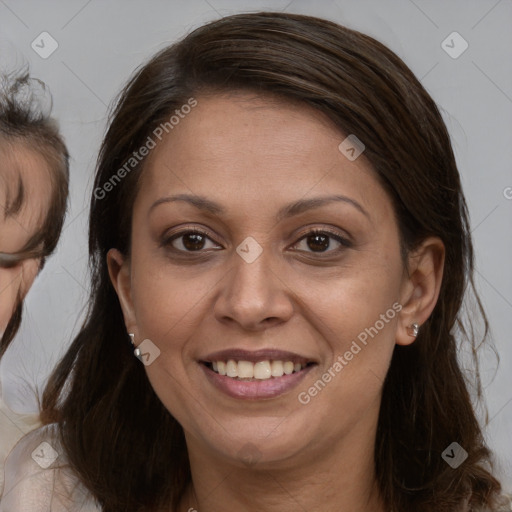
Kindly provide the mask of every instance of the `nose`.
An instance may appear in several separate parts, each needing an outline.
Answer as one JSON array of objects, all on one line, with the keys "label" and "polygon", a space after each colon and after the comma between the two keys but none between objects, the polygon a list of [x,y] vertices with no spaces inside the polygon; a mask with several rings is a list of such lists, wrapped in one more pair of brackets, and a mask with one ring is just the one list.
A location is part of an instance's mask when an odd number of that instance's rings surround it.
[{"label": "nose", "polygon": [[266,248],[253,262],[247,262],[234,251],[233,258],[233,265],[227,275],[219,282],[222,288],[214,306],[214,315],[219,322],[231,325],[238,325],[241,329],[252,331],[264,330],[274,325],[278,325],[290,319],[294,310],[291,290],[279,273],[276,264],[271,265],[273,256],[270,249]]}]

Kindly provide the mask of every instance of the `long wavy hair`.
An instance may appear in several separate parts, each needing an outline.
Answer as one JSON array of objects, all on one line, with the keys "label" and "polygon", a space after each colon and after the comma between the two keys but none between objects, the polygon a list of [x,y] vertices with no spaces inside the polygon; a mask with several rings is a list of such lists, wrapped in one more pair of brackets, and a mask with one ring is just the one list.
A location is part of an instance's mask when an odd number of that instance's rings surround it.
[{"label": "long wavy hair", "polygon": [[[90,209],[89,246],[92,289],[88,314],[82,328],[50,378],[43,397],[43,421],[59,423],[61,439],[72,467],[107,512],[159,510],[177,506],[191,478],[183,429],[155,395],[141,364],[132,354],[118,298],[109,278],[106,255],[114,247],[129,257],[132,211],[144,159],[105,193],[105,185],[145,142],[155,129],[194,95],[235,91],[251,91],[314,107],[332,120],[343,134],[354,133],[366,145],[365,155],[392,201],[400,231],[403,258],[428,236],[439,236],[446,247],[444,276],[437,305],[412,346],[396,346],[384,385],[375,445],[375,467],[384,503],[396,512],[452,512],[456,510],[495,510],[501,491],[499,480],[492,476],[491,453],[485,445],[466,382],[457,358],[460,343],[470,347],[476,359],[477,339],[461,318],[466,288],[474,291],[487,334],[488,322],[473,284],[473,252],[467,209],[448,133],[437,106],[404,62],[385,46],[369,36],[322,19],[300,15],[263,12],[230,16],[204,25],[163,50],[137,70],[117,98],[100,151]],[[469,453],[466,462],[453,470],[440,455],[455,440]],[[480,382],[477,374],[476,395],[481,398]]]}]

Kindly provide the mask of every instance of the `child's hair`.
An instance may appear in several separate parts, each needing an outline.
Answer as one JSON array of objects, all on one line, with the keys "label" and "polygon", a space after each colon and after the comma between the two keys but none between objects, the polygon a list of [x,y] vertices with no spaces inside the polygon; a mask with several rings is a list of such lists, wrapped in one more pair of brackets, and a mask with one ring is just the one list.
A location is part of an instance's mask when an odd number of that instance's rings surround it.
[{"label": "child's hair", "polygon": [[[199,103],[203,93],[247,90],[312,107],[328,116],[344,134],[355,134],[366,144],[365,155],[392,200],[399,228],[403,257],[429,236],[439,236],[446,247],[445,269],[438,303],[411,347],[396,346],[384,386],[376,439],[375,461],[378,484],[387,506],[397,512],[451,512],[465,510],[495,509],[501,486],[489,469],[490,453],[484,441],[457,356],[459,341],[475,350],[476,342],[472,329],[464,330],[461,309],[466,288],[473,288],[473,251],[467,209],[449,135],[436,104],[404,62],[385,46],[369,36],[323,19],[285,13],[257,13],[228,16],[200,27],[175,44],[164,49],[138,70],[118,97],[99,156],[90,213],[89,238],[92,290],[88,318],[50,379],[43,398],[43,422],[58,421],[64,448],[72,467],[107,512],[156,510],[178,504],[191,478],[183,429],[158,399],[140,362],[133,356],[118,299],[107,272],[106,253],[112,248],[130,254],[132,210],[145,160],[126,172],[126,161],[169,119],[169,115],[195,97]],[[454,470],[442,458],[442,452],[455,440],[469,453],[466,461]],[[107,195],[105,184],[114,183]]]},{"label": "child's hair", "polygon": [[[0,74],[0,146],[4,155],[12,151],[21,151],[25,148],[39,153],[44,159],[49,169],[52,189],[48,212],[41,223],[41,228],[32,234],[25,246],[19,250],[20,259],[26,254],[40,258],[40,270],[43,266],[46,258],[54,251],[60,236],[65,216],[67,205],[69,181],[69,154],[56,121],[51,116],[52,105],[51,96],[45,84],[39,80],[30,77],[27,67],[17,71]],[[0,205],[0,215],[5,221],[10,217],[15,217],[26,206],[25,187],[21,176],[6,178],[7,171],[5,161],[0,163],[0,176],[8,198],[8,204]],[[12,316],[0,341],[0,359],[15,336],[21,322],[23,301],[19,298]]]}]

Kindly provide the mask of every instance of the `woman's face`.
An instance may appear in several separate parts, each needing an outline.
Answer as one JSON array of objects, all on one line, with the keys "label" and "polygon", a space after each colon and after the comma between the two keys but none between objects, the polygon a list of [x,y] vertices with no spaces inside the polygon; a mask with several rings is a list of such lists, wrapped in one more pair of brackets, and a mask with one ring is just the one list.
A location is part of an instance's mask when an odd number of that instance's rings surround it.
[{"label": "woman's face", "polygon": [[[22,145],[13,146],[0,143],[0,149],[1,169],[0,174],[0,253],[15,254],[23,250],[26,244],[41,226],[41,220],[45,218],[48,210],[51,192],[48,167],[43,157],[36,152]],[[4,331],[13,313],[19,299],[23,299],[33,282],[39,269],[40,259],[33,258],[21,261],[13,265],[4,265],[0,259],[0,335]]]},{"label": "woman's face", "polygon": [[427,319],[427,311],[414,316],[420,292],[404,270],[399,250],[399,234],[390,200],[363,155],[352,161],[338,147],[345,137],[314,110],[243,95],[198,97],[196,105],[149,154],[133,212],[131,259],[125,261],[115,249],[108,254],[111,275],[121,301],[128,331],[135,334],[135,344],[140,345],[149,380],[160,400],[185,429],[189,451],[232,461],[284,464],[320,457],[342,440],[348,443],[375,432],[381,391],[395,343],[410,343],[404,326]]}]

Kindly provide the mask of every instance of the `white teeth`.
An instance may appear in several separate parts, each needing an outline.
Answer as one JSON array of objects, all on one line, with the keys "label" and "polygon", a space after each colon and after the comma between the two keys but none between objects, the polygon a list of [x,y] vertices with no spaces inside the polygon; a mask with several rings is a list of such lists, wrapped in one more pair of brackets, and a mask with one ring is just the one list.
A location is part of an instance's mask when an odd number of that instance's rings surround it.
[{"label": "white teeth", "polygon": [[238,377],[241,378],[252,378],[256,375],[254,375],[255,371],[255,366],[252,362],[246,361],[239,361],[238,364]]},{"label": "white teeth", "polygon": [[272,361],[271,366],[271,373],[272,377],[280,377],[284,375],[283,365],[282,361]]},{"label": "white teeth", "polygon": [[261,361],[254,364],[254,378],[258,379],[263,380],[269,379],[271,376],[271,370],[270,363],[267,359],[267,361]]},{"label": "white teeth", "polygon": [[226,364],[226,375],[229,377],[238,377],[238,367],[237,363],[233,360],[228,360]]},{"label": "white teeth", "polygon": [[226,374],[226,363],[222,361],[218,361],[217,364],[218,370],[217,370],[220,375],[225,376]]},{"label": "white teeth", "polygon": [[289,375],[293,373],[294,369],[294,365],[292,362],[288,361],[286,362],[285,362],[283,366],[284,372],[287,375]]},{"label": "white teeth", "polygon": [[213,371],[221,375],[233,378],[265,380],[275,377],[279,377],[301,371],[306,365],[302,365],[291,361],[273,361],[265,360],[254,363],[245,360],[237,361],[231,359],[226,362],[222,361],[211,362]]}]

